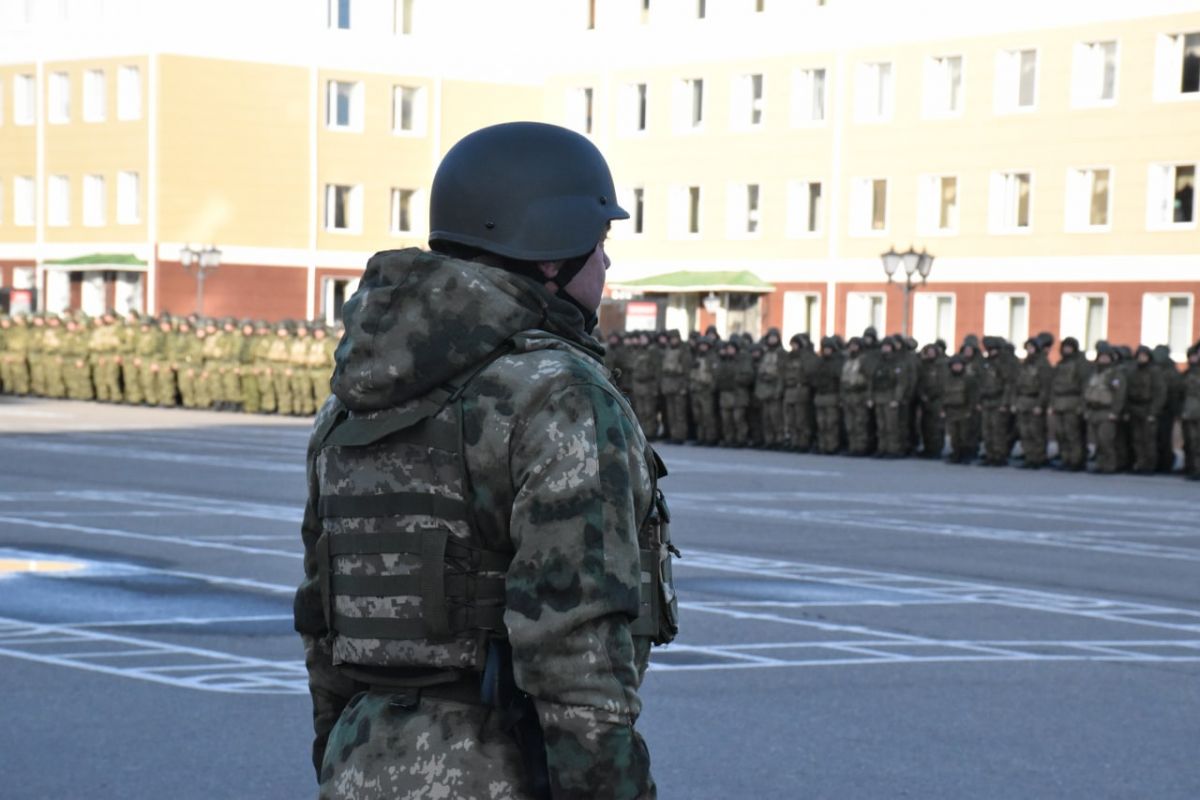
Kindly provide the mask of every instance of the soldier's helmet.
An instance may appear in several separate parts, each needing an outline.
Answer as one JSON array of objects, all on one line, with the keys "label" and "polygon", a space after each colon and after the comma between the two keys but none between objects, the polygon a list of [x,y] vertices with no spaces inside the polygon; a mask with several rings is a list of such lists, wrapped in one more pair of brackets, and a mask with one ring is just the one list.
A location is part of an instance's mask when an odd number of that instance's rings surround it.
[{"label": "soldier's helmet", "polygon": [[806,346],[806,342],[807,338],[805,334],[801,333],[797,333],[792,336],[789,341],[789,345],[795,345],[802,348]]},{"label": "soldier's helmet", "polygon": [[1046,331],[1038,333],[1035,339],[1040,349],[1047,350],[1053,346],[1055,339],[1054,335]]},{"label": "soldier's helmet", "polygon": [[1079,351],[1079,345],[1078,340],[1074,337],[1065,337],[1060,344],[1060,355],[1068,355],[1068,349],[1071,353],[1075,353]]},{"label": "soldier's helmet", "polygon": [[573,258],[593,251],[612,220],[628,219],[629,215],[617,202],[612,175],[602,154],[588,138],[562,127],[536,122],[510,122],[483,128],[464,137],[448,151],[434,175],[430,199],[430,246],[436,250],[453,253],[453,244],[527,262],[550,261]]}]

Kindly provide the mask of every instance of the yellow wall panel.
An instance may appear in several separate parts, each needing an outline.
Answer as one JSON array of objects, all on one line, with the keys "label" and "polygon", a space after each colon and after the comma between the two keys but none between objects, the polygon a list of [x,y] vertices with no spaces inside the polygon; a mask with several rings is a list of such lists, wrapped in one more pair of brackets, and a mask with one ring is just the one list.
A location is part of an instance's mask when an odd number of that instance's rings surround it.
[{"label": "yellow wall panel", "polygon": [[33,242],[37,236],[35,226],[18,226],[13,223],[14,205],[13,179],[17,176],[36,176],[36,127],[32,125],[17,125],[14,118],[13,80],[16,75],[35,74],[36,64],[12,64],[0,67],[0,98],[3,102],[3,109],[0,113],[0,242],[23,243]]}]

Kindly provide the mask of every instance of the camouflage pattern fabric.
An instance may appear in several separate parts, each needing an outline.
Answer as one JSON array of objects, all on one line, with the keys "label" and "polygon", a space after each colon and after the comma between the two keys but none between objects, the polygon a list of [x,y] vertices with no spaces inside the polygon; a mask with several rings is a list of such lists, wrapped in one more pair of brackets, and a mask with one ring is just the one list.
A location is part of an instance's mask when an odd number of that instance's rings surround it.
[{"label": "camouflage pattern fabric", "polygon": [[[471,490],[468,497],[485,546],[515,553],[507,574],[505,616],[517,685],[532,697],[544,732],[552,793],[555,798],[654,798],[647,748],[633,726],[642,708],[637,691],[647,665],[649,639],[632,637],[629,625],[638,612],[641,571],[636,530],[651,510],[651,454],[633,413],[601,365],[602,348],[584,332],[580,312],[531,281],[503,271],[415,250],[382,252],[370,260],[358,293],[346,304],[347,333],[338,347],[332,397],[318,414],[315,430],[345,407],[360,413],[390,407],[420,396],[481,360],[507,340],[515,340],[515,351],[492,362],[471,382],[463,400],[465,451]],[[484,707],[381,689],[369,692],[336,670],[328,647],[314,552],[322,528],[316,512],[318,482],[310,448],[309,495],[303,526],[306,578],[296,594],[296,627],[305,641],[314,711],[314,757],[324,798],[470,797],[529,798],[516,744],[488,718]]]}]

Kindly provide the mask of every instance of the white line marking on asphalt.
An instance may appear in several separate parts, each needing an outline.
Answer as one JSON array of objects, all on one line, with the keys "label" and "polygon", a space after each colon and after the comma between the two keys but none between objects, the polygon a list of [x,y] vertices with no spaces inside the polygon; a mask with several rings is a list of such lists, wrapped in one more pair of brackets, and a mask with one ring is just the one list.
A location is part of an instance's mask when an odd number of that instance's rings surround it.
[{"label": "white line marking on asphalt", "polygon": [[203,455],[149,450],[141,448],[78,444],[56,441],[47,441],[25,436],[0,436],[0,448],[14,450],[29,450],[62,454],[173,463],[215,468],[286,473],[303,473],[305,469],[303,462],[293,459],[283,461]]}]

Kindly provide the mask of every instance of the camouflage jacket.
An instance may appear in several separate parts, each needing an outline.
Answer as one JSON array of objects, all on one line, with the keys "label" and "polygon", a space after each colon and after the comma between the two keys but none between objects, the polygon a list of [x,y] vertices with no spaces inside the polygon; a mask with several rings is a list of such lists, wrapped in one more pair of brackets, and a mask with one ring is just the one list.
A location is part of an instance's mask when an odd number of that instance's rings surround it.
[{"label": "camouflage jacket", "polygon": [[[650,512],[653,456],[630,408],[601,366],[602,348],[583,332],[581,314],[534,282],[501,270],[411,249],[379,253],[371,259],[357,294],[345,305],[346,336],[337,352],[332,395],[317,416],[315,431],[333,414],[389,408],[422,395],[483,361],[508,341],[512,348],[473,377],[462,399],[468,501],[486,547],[514,554],[505,582],[507,630],[516,684],[533,698],[544,733],[551,788],[555,798],[628,798],[656,796],[646,747],[633,726],[642,708],[638,690],[648,662],[649,640],[631,635],[630,624],[638,612],[640,572],[637,529]],[[314,714],[314,758],[324,792],[341,797],[460,796],[526,799],[518,769],[497,779],[500,762],[520,764],[513,741],[482,740],[480,718],[468,718],[468,707],[427,698],[402,714],[333,666],[318,580],[317,541],[320,535],[318,459],[310,446],[308,465],[309,496],[302,527],[306,576],[295,597],[295,625],[305,644]]]}]

